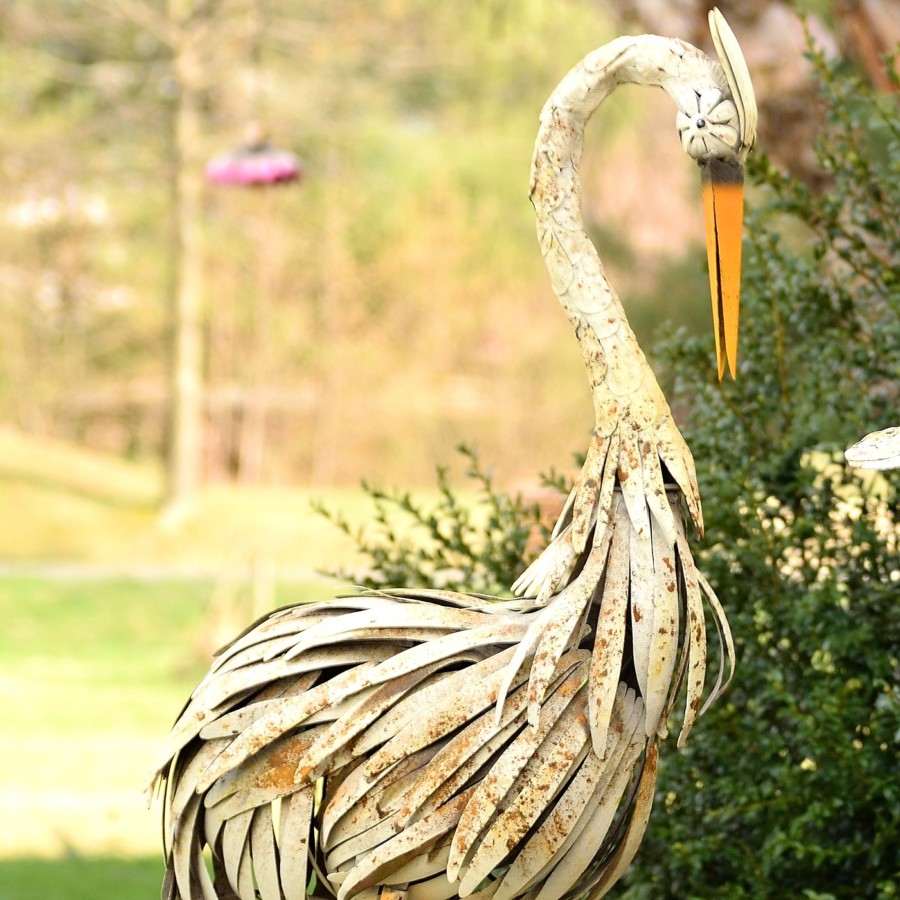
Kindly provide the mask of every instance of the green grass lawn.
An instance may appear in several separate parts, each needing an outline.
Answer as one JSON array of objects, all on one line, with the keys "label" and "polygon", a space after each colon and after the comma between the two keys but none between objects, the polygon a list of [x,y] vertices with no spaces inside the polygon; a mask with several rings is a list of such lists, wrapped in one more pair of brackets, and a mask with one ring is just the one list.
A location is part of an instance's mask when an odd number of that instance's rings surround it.
[{"label": "green grass lawn", "polygon": [[0,859],[0,900],[147,900],[158,897],[163,874],[163,864],[160,857],[150,858],[83,857],[72,856],[67,858],[50,860],[38,858]]},{"label": "green grass lawn", "polygon": [[[160,880],[158,805],[148,810],[144,792],[159,746],[192,687],[205,670],[214,645],[242,628],[261,609],[248,584],[239,582],[102,580],[61,581],[30,578],[0,578],[0,727],[0,805],[6,823],[0,843],[0,900],[116,898],[126,900],[156,896]],[[321,582],[274,585],[267,606],[325,597],[333,593],[335,586]]]}]

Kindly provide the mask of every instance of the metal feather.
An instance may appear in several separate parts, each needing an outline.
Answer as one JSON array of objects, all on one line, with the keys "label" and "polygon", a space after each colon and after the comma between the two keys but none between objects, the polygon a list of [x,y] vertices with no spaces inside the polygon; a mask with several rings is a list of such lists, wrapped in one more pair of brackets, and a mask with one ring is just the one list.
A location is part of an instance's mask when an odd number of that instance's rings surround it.
[{"label": "metal feather", "polygon": [[601,849],[612,824],[618,805],[631,777],[632,769],[639,756],[644,741],[632,739],[625,749],[620,767],[614,771],[601,799],[591,810],[575,838],[544,881],[536,897],[540,900],[555,900],[571,892],[581,894],[580,881],[594,859],[602,855]]},{"label": "metal feather", "polygon": [[618,880],[631,863],[640,845],[648,823],[651,812],[656,783],[658,760],[658,747],[654,744],[650,744],[647,749],[640,780],[636,792],[636,798],[624,838],[613,853],[609,862],[601,866],[595,883],[586,885],[590,888],[586,896],[591,900],[600,900]]},{"label": "metal feather", "polygon": [[732,30],[719,10],[715,8],[709,12],[708,18],[712,39],[737,109],[741,132],[742,147],[749,149],[755,143],[757,122],[757,108],[749,70],[738,42]]},{"label": "metal feather", "polygon": [[664,710],[670,691],[678,653],[679,617],[679,594],[675,561],[675,546],[666,541],[661,528],[654,528],[651,536],[652,552],[653,587],[652,608],[653,631],[650,642],[650,667],[645,698],[646,710],[646,727],[649,739],[659,727],[662,737],[666,734]]},{"label": "metal feather", "polygon": [[900,426],[894,426],[866,435],[845,451],[846,460],[851,466],[870,469],[886,470],[900,467]]},{"label": "metal feather", "polygon": [[249,809],[227,820],[223,832],[221,857],[224,861],[227,878],[233,888],[243,899],[253,889],[251,867],[249,852],[248,838],[255,810]]},{"label": "metal feather", "polygon": [[286,900],[305,900],[308,876],[308,860],[311,848],[311,835],[315,793],[314,786],[308,785],[297,790],[282,802],[280,809],[279,873],[281,888]]},{"label": "metal feather", "polygon": [[440,837],[448,833],[456,824],[462,811],[475,789],[470,788],[451,801],[409,827],[366,855],[350,872],[338,891],[338,900],[342,900],[362,889],[383,883],[382,879],[415,857],[429,850]]},{"label": "metal feather", "polygon": [[499,806],[539,747],[578,693],[584,680],[585,663],[581,662],[561,683],[545,703],[537,726],[525,729],[494,762],[489,771],[478,785],[472,801],[466,808],[456,829],[447,871],[451,880],[457,880],[483,836]]},{"label": "metal feather", "polygon": [[460,878],[459,893],[465,896],[508,856],[510,847],[522,843],[546,807],[551,803],[565,782],[588,754],[590,734],[586,714],[586,692],[582,690],[571,705],[561,714],[556,724],[528,762],[517,783],[521,788],[505,802],[503,810],[498,814],[484,834]]},{"label": "metal feather", "polygon": [[628,536],[624,529],[619,528],[613,536],[603,587],[603,601],[600,605],[590,666],[589,683],[589,715],[594,751],[601,759],[605,757],[607,745],[607,736],[621,675],[623,657],[625,649],[626,623],[629,599],[627,544]]},{"label": "metal feather", "polygon": [[402,785],[417,778],[415,773],[428,763],[437,751],[438,747],[427,747],[417,752],[409,753],[402,759],[371,777],[367,776],[362,760],[344,779],[327,803],[321,818],[320,844],[327,851],[356,834],[379,821],[395,809],[387,810],[383,796],[396,785]]}]

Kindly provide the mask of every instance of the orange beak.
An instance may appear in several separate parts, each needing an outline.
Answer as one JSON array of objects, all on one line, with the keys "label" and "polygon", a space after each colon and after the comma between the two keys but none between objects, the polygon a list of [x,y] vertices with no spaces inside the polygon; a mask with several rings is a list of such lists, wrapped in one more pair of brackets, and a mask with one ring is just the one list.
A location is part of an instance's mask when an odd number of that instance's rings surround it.
[{"label": "orange beak", "polygon": [[736,379],[741,260],[743,193],[743,168],[737,163],[714,159],[701,165],[701,186],[705,220],[708,264],[717,359],[718,375],[721,381],[727,364],[731,377]]}]

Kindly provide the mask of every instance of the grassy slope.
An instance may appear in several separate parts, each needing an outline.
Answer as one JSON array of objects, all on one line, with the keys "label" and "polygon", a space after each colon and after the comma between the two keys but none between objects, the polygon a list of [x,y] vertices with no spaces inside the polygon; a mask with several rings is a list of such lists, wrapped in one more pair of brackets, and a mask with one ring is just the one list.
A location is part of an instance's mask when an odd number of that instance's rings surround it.
[{"label": "grassy slope", "polygon": [[160,858],[127,859],[112,857],[99,857],[89,858],[69,857],[51,861],[39,858],[0,859],[0,900],[99,900],[105,898],[120,900],[147,900],[158,896],[163,870]]},{"label": "grassy slope", "polygon": [[[147,896],[146,884],[158,884],[159,862],[105,863],[100,858],[155,857],[158,852],[158,807],[148,812],[143,791],[162,739],[193,685],[205,670],[216,631],[235,632],[251,615],[249,592],[229,592],[202,581],[141,582],[120,580],[66,582],[10,577],[0,582],[0,684],[0,807],[15,827],[5,831],[0,858],[0,898],[113,896],[102,887],[108,882],[123,885],[118,897],[127,897],[126,884],[134,882],[134,897]],[[271,600],[277,604],[322,597],[329,591],[325,584],[279,586]],[[46,867],[40,858],[56,858]]]},{"label": "grassy slope", "polygon": [[[30,437],[0,427],[0,561],[22,563],[69,561],[127,567],[134,566],[240,568],[255,558],[306,572],[351,558],[352,545],[309,507],[322,493],[286,487],[239,488],[215,485],[200,494],[194,516],[177,526],[162,524],[156,511],[162,482],[158,469],[55,441]],[[364,517],[370,508],[360,490],[328,491],[328,504],[346,511],[351,518]]]}]

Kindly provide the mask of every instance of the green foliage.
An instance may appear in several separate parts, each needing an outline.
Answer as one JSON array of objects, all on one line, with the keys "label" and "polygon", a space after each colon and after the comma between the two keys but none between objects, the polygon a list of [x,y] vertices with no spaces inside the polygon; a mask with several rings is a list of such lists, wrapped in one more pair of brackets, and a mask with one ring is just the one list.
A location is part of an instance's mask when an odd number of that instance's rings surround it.
[{"label": "green foliage", "polygon": [[407,492],[397,490],[387,491],[364,483],[363,488],[375,503],[375,520],[368,528],[355,526],[343,515],[322,504],[317,504],[316,509],[354,540],[359,551],[372,562],[363,573],[340,570],[330,573],[366,587],[396,586],[463,589],[475,593],[497,594],[506,590],[511,582],[510,573],[524,569],[530,539],[536,532],[546,536],[538,507],[496,489],[489,471],[481,465],[477,451],[461,444],[457,449],[467,462],[466,476],[475,486],[478,501],[474,505],[461,500],[450,484],[448,469],[441,467],[437,474],[440,499],[433,508],[428,508]]},{"label": "green foliage", "polygon": [[[900,762],[900,645],[897,472],[863,480],[843,463],[842,449],[868,431],[896,422],[900,349],[900,111],[816,58],[827,117],[819,160],[833,180],[818,196],[758,159],[750,166],[760,199],[748,217],[740,378],[720,384],[713,373],[711,342],[676,332],[658,351],[691,414],[685,431],[697,463],[708,529],[698,559],[728,610],[740,658],[733,689],[706,716],[684,752],[664,752],[655,812],[647,839],[623,891],[627,898],[891,897],[900,889],[900,792],[896,777]],[[427,515],[401,495],[380,495],[379,542],[359,541],[372,560],[372,583],[431,584],[437,571],[457,573],[448,585],[510,583],[522,563],[517,555],[533,521],[486,489],[496,510],[488,537],[481,537],[440,474],[443,504]],[[410,514],[429,536],[427,551],[389,525],[390,506]]]},{"label": "green foliage", "polygon": [[145,858],[85,857],[72,854],[62,859],[22,858],[0,860],[0,900],[44,900],[50,896],[58,900],[95,900],[99,897],[114,897],[118,900],[145,900],[158,894],[164,871],[162,859],[156,856]]}]

